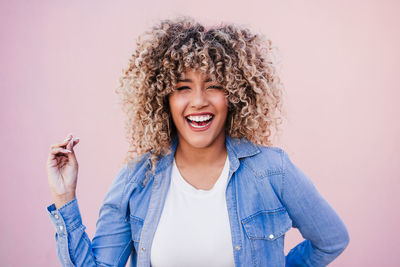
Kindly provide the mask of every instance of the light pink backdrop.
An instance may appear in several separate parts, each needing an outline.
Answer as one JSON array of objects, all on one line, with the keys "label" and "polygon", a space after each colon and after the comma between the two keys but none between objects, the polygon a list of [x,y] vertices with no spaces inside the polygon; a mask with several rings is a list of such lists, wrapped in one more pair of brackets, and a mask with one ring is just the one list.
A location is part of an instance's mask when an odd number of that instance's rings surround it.
[{"label": "light pink backdrop", "polygon": [[[9,1],[0,3],[0,43],[1,133],[0,256],[0,266],[60,266],[55,249],[55,231],[46,213],[46,208],[52,201],[47,182],[45,164],[50,144],[63,140],[70,131],[82,140],[76,148],[79,165],[78,199],[89,237],[93,237],[99,208],[108,187],[120,168],[127,144],[124,138],[123,116],[113,91],[133,49],[135,38],[160,18],[165,18],[181,14],[193,16],[203,22],[212,23],[224,21],[241,23],[267,35],[281,49],[283,80],[286,86],[286,105],[289,116],[283,135],[277,144],[288,151],[294,162],[310,176],[320,191],[342,217],[349,229],[351,240],[349,247],[331,266],[397,266],[400,253],[398,226],[400,197],[399,190],[400,157],[399,126],[400,70],[399,1],[209,1],[160,1]],[[286,251],[302,239],[299,233],[293,229],[288,234]]]}]

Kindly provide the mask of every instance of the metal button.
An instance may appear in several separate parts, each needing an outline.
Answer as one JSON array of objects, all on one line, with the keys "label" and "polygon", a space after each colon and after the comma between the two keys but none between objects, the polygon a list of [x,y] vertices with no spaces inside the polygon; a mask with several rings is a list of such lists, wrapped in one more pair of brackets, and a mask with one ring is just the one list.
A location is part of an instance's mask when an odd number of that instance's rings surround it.
[{"label": "metal button", "polygon": [[145,249],[143,246],[141,249],[144,253]]},{"label": "metal button", "polygon": [[59,217],[56,213],[54,216],[57,220]]},{"label": "metal button", "polygon": [[273,239],[274,237],[273,233],[272,235],[271,233],[269,236],[270,239]]},{"label": "metal button", "polygon": [[236,250],[240,250],[242,248],[240,246],[236,246],[235,248]]},{"label": "metal button", "polygon": [[59,228],[62,232],[63,231],[63,227],[64,226],[60,225]]}]

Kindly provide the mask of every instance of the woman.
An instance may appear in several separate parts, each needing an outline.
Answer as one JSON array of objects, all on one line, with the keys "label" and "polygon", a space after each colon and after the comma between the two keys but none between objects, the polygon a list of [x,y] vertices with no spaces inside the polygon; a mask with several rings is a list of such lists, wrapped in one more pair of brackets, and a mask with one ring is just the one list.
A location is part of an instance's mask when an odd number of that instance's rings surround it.
[{"label": "woman", "polygon": [[[271,144],[271,133],[281,123],[282,87],[276,70],[271,43],[245,29],[232,25],[220,26],[207,29],[187,17],[174,20],[165,20],[140,37],[128,68],[121,79],[121,86],[117,89],[128,117],[126,124],[131,146],[123,167],[113,182],[100,209],[95,236],[91,242],[82,223],[75,192],[78,168],[74,147],[80,140],[70,135],[63,141],[51,146],[47,167],[49,184],[55,203],[48,207],[48,213],[57,230],[56,238],[58,256],[64,266],[125,266],[129,255],[133,266],[324,266],[335,259],[345,248],[349,241],[348,233],[341,219],[318,192],[310,180],[290,159],[285,151]],[[292,226],[299,229],[305,240],[293,248],[288,255],[284,256],[284,235]]]}]

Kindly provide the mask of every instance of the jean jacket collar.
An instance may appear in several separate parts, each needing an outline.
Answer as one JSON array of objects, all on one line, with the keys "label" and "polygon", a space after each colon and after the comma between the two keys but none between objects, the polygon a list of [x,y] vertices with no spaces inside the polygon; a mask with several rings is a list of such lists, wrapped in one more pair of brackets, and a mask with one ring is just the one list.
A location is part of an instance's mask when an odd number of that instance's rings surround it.
[{"label": "jean jacket collar", "polygon": [[[250,141],[244,138],[236,138],[226,135],[225,142],[227,150],[230,163],[230,169],[233,173],[239,166],[239,159],[242,158],[252,156],[259,153],[260,149]],[[155,170],[155,174],[159,173],[165,170],[169,166],[171,166],[173,161],[176,150],[178,143],[178,137],[173,138],[169,152],[165,155],[160,157]]]}]

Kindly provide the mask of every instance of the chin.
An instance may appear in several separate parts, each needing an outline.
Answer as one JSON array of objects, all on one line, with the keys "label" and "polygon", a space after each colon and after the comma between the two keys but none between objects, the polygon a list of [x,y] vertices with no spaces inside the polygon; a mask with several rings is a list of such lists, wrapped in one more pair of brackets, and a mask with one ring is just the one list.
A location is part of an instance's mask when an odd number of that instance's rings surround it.
[{"label": "chin", "polygon": [[185,138],[187,143],[191,146],[198,149],[202,148],[206,148],[210,146],[215,140],[216,142],[216,138],[213,138],[209,136],[198,136],[196,137],[188,136],[188,138]]},{"label": "chin", "polygon": [[192,147],[199,148],[204,148],[208,147],[213,143],[209,140],[193,140],[193,139],[188,142]]}]

